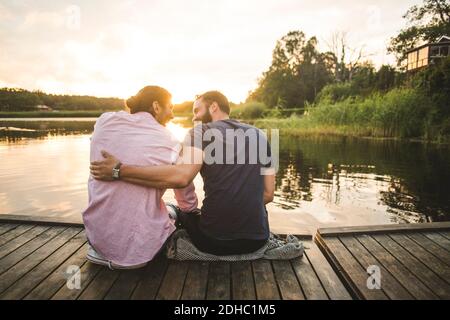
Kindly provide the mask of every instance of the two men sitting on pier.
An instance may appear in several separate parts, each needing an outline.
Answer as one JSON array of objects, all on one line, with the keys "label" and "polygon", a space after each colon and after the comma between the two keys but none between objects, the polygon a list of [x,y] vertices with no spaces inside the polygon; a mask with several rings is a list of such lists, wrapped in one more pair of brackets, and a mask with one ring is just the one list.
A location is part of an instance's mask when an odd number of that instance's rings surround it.
[{"label": "two men sitting on pier", "polygon": [[[193,106],[194,121],[202,121],[188,132],[181,149],[164,125],[173,117],[169,91],[159,87],[148,86],[126,101],[131,113],[121,112],[105,113],[97,121],[91,143],[91,176],[89,182],[89,206],[83,214],[87,235],[91,245],[88,255],[89,260],[116,268],[133,268],[143,266],[155,256],[175,229],[174,224],[186,229],[194,245],[201,251],[217,255],[229,255],[254,252],[266,244],[270,234],[267,212],[264,206],[274,198],[274,171],[271,160],[270,147],[265,135],[257,128],[229,118],[230,106],[226,97],[218,91],[207,92],[197,97]],[[201,209],[196,211],[197,199],[192,182],[199,171],[203,179],[205,196]],[[169,205],[167,209],[162,197],[166,188],[173,188],[178,206]],[[168,211],[176,212],[176,223],[169,218]]]}]

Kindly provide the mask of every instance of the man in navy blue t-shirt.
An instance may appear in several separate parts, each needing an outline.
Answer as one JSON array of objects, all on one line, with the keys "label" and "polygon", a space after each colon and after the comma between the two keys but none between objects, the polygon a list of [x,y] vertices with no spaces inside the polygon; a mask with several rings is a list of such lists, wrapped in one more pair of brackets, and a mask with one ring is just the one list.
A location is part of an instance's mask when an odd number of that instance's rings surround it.
[{"label": "man in navy blue t-shirt", "polygon": [[[255,251],[262,247],[269,237],[269,224],[265,205],[274,199],[275,171],[272,167],[270,147],[265,135],[257,128],[229,118],[230,108],[227,98],[218,91],[209,91],[197,97],[193,106],[194,121],[203,122],[190,130],[184,142],[182,163],[169,166],[137,167],[124,164],[120,165],[120,179],[126,181],[156,188],[179,188],[189,184],[199,171],[204,181],[205,198],[199,213],[179,213],[179,219],[182,227],[186,228],[194,244],[201,251],[219,255],[247,253]],[[109,179],[112,168],[119,161],[111,157],[105,161],[97,171],[97,177],[99,171],[104,173],[102,178]]]}]

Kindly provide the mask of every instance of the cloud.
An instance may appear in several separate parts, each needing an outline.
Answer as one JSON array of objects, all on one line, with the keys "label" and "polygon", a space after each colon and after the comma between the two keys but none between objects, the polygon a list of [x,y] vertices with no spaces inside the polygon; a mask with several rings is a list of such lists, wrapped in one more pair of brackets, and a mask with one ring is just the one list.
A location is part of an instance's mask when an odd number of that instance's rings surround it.
[{"label": "cloud", "polygon": [[213,88],[224,90],[235,101],[244,100],[249,90],[255,86],[257,78],[269,67],[276,40],[291,30],[303,30],[308,37],[317,36],[321,47],[326,49],[322,40],[327,39],[334,30],[349,30],[351,48],[365,44],[368,52],[374,53],[373,59],[377,63],[386,62],[385,43],[402,25],[401,15],[411,6],[421,0],[392,2],[387,0],[361,2],[344,0],[337,3],[330,0],[317,0],[313,2],[297,0],[263,1],[251,0],[195,0],[189,1],[167,0],[139,1],[78,1],[75,7],[67,0],[39,2],[23,0],[19,2],[1,2],[0,8],[0,41],[0,80],[7,84],[59,93],[75,93],[125,97],[134,93],[142,86],[151,83],[163,85],[173,92],[177,100],[190,99],[196,93]]},{"label": "cloud", "polygon": [[65,23],[65,17],[62,13],[52,12],[32,12],[27,14],[21,27],[22,30],[28,30],[34,28],[59,28],[64,27]]},{"label": "cloud", "polygon": [[0,22],[1,20],[4,24],[5,21],[9,21],[13,19],[14,17],[14,16],[9,8],[5,5],[1,3],[0,4]]}]

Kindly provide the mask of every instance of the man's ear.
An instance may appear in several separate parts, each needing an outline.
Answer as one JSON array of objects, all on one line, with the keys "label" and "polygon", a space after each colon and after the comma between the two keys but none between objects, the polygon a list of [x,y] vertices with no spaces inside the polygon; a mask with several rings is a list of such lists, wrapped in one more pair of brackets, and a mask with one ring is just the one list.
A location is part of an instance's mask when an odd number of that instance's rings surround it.
[{"label": "man's ear", "polygon": [[212,108],[212,112],[216,112],[219,108],[218,104],[217,102],[213,102],[210,107]]},{"label": "man's ear", "polygon": [[158,102],[156,101],[155,100],[152,104],[152,107],[156,115],[157,114],[160,112],[160,107]]}]

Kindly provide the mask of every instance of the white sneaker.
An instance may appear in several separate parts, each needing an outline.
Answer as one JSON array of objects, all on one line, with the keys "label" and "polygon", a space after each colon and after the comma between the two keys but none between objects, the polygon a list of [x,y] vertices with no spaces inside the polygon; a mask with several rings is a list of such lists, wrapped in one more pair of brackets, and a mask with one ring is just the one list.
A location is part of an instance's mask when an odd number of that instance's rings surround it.
[{"label": "white sneaker", "polygon": [[117,269],[135,269],[143,267],[148,264],[147,263],[143,263],[138,265],[128,266],[123,266],[112,263],[111,261],[104,258],[99,254],[98,254],[92,246],[88,244],[88,248],[87,252],[86,259],[92,263],[101,265],[106,266],[110,269],[112,270]]},{"label": "white sneaker", "polygon": [[178,219],[177,210],[175,206],[171,204],[166,204],[167,211],[170,219],[174,221],[175,226],[178,221]]}]

